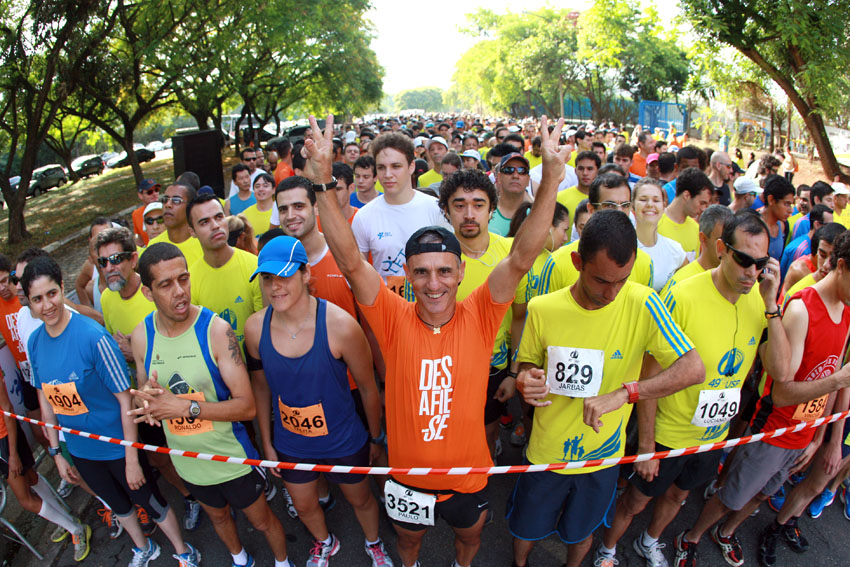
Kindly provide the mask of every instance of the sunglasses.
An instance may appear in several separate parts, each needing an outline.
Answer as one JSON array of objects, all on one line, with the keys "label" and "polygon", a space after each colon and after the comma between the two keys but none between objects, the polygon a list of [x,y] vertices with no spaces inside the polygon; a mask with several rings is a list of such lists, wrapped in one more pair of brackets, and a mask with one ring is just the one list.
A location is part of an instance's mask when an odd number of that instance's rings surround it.
[{"label": "sunglasses", "polygon": [[749,255],[736,249],[724,241],[725,246],[729,249],[735,262],[745,269],[755,265],[757,271],[763,270],[766,266],[770,259],[770,255],[765,257],[756,259]]},{"label": "sunglasses", "polygon": [[152,188],[154,189],[149,189],[141,192],[149,196],[154,194],[158,194],[159,193],[159,189],[157,188]]},{"label": "sunglasses", "polygon": [[505,174],[510,175],[516,172],[520,175],[525,175],[529,173],[529,168],[521,166],[516,167],[512,166],[505,166],[500,169],[500,172]]},{"label": "sunglasses", "polygon": [[13,285],[18,285],[20,278],[16,276],[16,271],[14,270],[10,272],[9,277],[9,282]]},{"label": "sunglasses", "polygon": [[256,157],[253,157],[249,158],[244,158],[243,161],[256,161],[257,159]]},{"label": "sunglasses", "polygon": [[184,203],[185,199],[178,196],[174,196],[162,195],[159,200],[161,203],[166,204],[170,201],[175,205],[180,205]]},{"label": "sunglasses", "polygon": [[145,225],[163,224],[164,220],[164,216],[160,216],[156,217],[149,217],[144,219]]},{"label": "sunglasses", "polygon": [[593,207],[600,210],[605,209],[614,209],[627,210],[632,206],[630,201],[621,202],[619,203],[611,201],[603,201],[605,202],[592,203]]},{"label": "sunglasses", "polygon": [[107,257],[98,257],[96,260],[98,264],[101,268],[105,268],[108,263],[116,266],[120,264],[131,257],[133,253],[131,252],[119,252],[121,253],[116,253]]}]

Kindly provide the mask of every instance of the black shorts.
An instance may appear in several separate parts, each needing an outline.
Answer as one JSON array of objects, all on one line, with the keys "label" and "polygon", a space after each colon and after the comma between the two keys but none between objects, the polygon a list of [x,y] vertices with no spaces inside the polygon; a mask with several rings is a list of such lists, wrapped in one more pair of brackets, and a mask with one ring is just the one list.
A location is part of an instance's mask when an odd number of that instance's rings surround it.
[{"label": "black shorts", "polygon": [[[34,459],[29,445],[19,422],[16,423],[17,435],[17,440],[16,445],[17,449],[17,453],[22,464],[23,471],[25,472],[35,466]],[[4,478],[8,478],[9,439],[8,435],[0,440],[0,473]]]},{"label": "black shorts", "polygon": [[508,376],[509,366],[507,366],[503,369],[499,369],[491,366],[490,371],[487,388],[487,396],[484,413],[485,417],[485,425],[495,422],[505,413],[506,403],[498,401],[494,397],[502,381]]},{"label": "black shorts", "polygon": [[27,412],[41,409],[40,406],[38,394],[38,390],[28,382],[22,378],[20,378],[20,382],[22,390],[22,394],[23,404]]},{"label": "black shorts", "polygon": [[167,441],[165,436],[163,427],[152,425],[143,422],[138,424],[138,438],[140,443],[163,447],[167,447]]},{"label": "black shorts", "polygon": [[[684,491],[691,491],[705,484],[716,476],[718,467],[722,453],[721,451],[711,451],[703,453],[697,453],[674,458],[660,459],[658,474],[652,482],[647,482],[639,475],[634,470],[629,478],[631,483],[644,495],[653,498],[663,495],[671,485],[675,484],[678,488]],[[669,450],[671,449],[656,442],[656,452]]]},{"label": "black shorts", "polygon": [[[435,519],[442,517],[450,527],[460,529],[470,528],[478,522],[482,513],[489,510],[489,491],[487,486],[480,491],[473,493],[461,493],[455,492],[449,495],[447,499],[440,501],[439,498],[445,498],[445,495],[438,495],[438,500],[435,505]],[[393,524],[409,531],[422,531],[427,529],[431,526],[399,521],[391,519]],[[428,491],[412,488],[420,492],[427,493]]]},{"label": "black shorts", "polygon": [[118,517],[125,517],[134,512],[133,504],[144,507],[150,516],[157,522],[163,521],[168,511],[168,504],[161,494],[153,479],[153,475],[143,451],[139,451],[139,459],[146,481],[138,490],[129,489],[126,479],[126,463],[125,458],[106,461],[89,460],[79,456],[74,456],[74,463],[80,474],[89,486],[102,500],[106,502]]},{"label": "black shorts", "polygon": [[255,503],[259,497],[264,497],[264,491],[266,479],[260,468],[252,467],[249,473],[232,480],[217,484],[203,486],[190,483],[184,479],[184,483],[192,496],[203,504],[212,508],[225,508],[228,504],[233,508],[241,510]]},{"label": "black shorts", "polygon": [[[352,455],[339,458],[304,458],[291,456],[276,450],[278,460],[282,462],[300,463],[304,462],[332,466],[336,465],[349,466],[369,466],[370,447],[371,443],[368,439],[363,447]],[[284,482],[296,484],[304,484],[317,480],[320,474],[323,474],[328,481],[338,484],[356,484],[366,479],[366,475],[340,473],[321,473],[314,471],[308,471],[288,469],[278,469]]]}]

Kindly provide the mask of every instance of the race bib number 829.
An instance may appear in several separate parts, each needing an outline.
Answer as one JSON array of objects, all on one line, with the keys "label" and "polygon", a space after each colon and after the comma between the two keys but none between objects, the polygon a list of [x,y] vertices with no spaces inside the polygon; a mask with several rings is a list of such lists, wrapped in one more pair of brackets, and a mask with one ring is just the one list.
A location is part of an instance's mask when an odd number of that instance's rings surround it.
[{"label": "race bib number 829", "polygon": [[568,397],[586,398],[598,395],[601,385],[603,374],[604,350],[569,347],[549,346],[547,350],[548,357],[547,374],[547,380],[551,393]]}]

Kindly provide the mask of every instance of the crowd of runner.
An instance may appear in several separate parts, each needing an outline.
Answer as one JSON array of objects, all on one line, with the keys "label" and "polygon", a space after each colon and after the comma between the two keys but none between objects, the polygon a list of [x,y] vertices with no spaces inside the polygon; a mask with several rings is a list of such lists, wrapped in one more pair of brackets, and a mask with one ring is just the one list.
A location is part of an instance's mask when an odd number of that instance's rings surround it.
[{"label": "crowd of runner", "polygon": [[[191,171],[165,185],[147,178],[137,188],[141,204],[130,220],[98,218],[91,223],[88,258],[80,271],[73,303],[58,263],[41,249],[28,249],[14,259],[0,255],[0,330],[17,363],[27,416],[75,429],[187,451],[328,465],[412,467],[490,467],[502,454],[500,427],[508,429],[526,464],[562,463],[689,447],[798,424],[850,408],[850,366],[843,365],[850,321],[850,190],[840,182],[792,185],[797,165],[789,150],[744,162],[743,154],[698,147],[673,131],[626,130],[613,124],[565,126],[563,120],[387,119],[337,127],[330,116],[322,129],[313,118],[303,141],[244,147],[224,195],[218,196]],[[160,527],[180,567],[198,567],[203,546],[185,541],[205,514],[238,567],[256,564],[240,540],[233,510],[239,510],[266,539],[278,567],[292,567],[282,523],[269,504],[280,488],[288,516],[299,519],[314,538],[306,566],[327,567],[341,546],[324,514],[335,502],[328,483],[336,484],[356,515],[372,567],[393,566],[388,549],[394,546],[403,567],[416,567],[424,534],[440,518],[454,530],[455,567],[469,567],[479,549],[482,530],[492,519],[486,474],[377,477],[262,468],[153,453],[34,427],[31,436],[54,459],[65,497],[75,485],[98,499],[112,539],[126,531],[134,544],[130,567],[144,567],[164,551],[150,535]],[[816,519],[839,493],[850,521],[850,421],[842,420],[736,448],[620,466],[601,466],[519,474],[507,510],[515,567],[533,565],[533,544],[555,533],[566,545],[566,566],[577,567],[591,551],[594,567],[616,566],[618,541],[652,499],[653,511],[636,520],[646,527],[630,544],[648,567],[696,567],[698,546],[706,532],[732,567],[745,563],[736,531],[767,500],[777,515],[760,536],[758,562],[776,566],[780,540],[799,553],[810,547],[797,521],[806,512]],[[70,513],[34,469],[33,451],[18,420],[0,420],[0,468],[24,509],[55,524],[54,543],[71,537],[77,562],[87,558],[92,528]],[[696,523],[680,534],[664,533],[693,489],[707,499]],[[184,497],[181,520],[156,486],[159,476]],[[381,509],[392,522],[398,539],[384,543],[378,535]],[[0,408],[13,411],[6,388],[0,388]]]}]

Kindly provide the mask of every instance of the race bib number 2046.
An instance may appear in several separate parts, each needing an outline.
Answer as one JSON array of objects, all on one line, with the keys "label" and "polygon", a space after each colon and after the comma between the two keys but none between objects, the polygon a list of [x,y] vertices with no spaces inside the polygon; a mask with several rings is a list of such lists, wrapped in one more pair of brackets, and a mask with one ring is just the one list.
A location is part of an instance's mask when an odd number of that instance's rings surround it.
[{"label": "race bib number 2046", "polygon": [[547,350],[548,357],[547,376],[547,381],[550,388],[550,393],[568,397],[584,398],[597,396],[600,390],[603,374],[604,350],[571,347],[549,346]]}]

